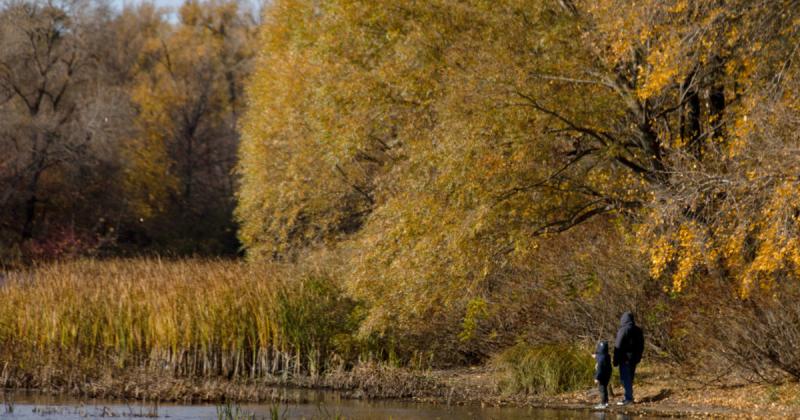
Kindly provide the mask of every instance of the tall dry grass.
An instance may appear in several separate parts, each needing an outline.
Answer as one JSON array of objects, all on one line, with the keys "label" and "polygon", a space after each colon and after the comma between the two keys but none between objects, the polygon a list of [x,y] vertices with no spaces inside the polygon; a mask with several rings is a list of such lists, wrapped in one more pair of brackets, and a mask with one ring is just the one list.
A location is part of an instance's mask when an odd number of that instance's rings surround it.
[{"label": "tall dry grass", "polygon": [[591,384],[594,371],[594,363],[588,350],[584,351],[572,345],[554,344],[534,346],[523,343],[518,343],[498,355],[495,362],[506,374],[505,379],[500,383],[500,387],[508,393],[545,394],[554,394],[586,388]]},{"label": "tall dry grass", "polygon": [[21,272],[5,273],[0,289],[0,385],[43,386],[72,372],[87,376],[107,375],[119,369],[140,368],[177,377],[206,377],[253,378],[266,375],[316,373],[325,368],[334,354],[351,351],[353,346],[348,340],[358,324],[356,303],[344,296],[334,278],[321,269],[305,269],[217,260],[194,260],[126,259],[105,261],[83,260],[45,265]]}]

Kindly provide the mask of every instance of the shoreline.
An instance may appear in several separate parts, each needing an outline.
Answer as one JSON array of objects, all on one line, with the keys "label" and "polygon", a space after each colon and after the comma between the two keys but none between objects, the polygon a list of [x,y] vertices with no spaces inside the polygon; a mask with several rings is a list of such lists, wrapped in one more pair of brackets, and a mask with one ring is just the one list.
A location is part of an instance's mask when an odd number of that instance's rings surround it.
[{"label": "shoreline", "polygon": [[[6,388],[3,392],[36,394],[58,397],[99,399],[113,401],[140,401],[185,404],[204,404],[231,401],[239,403],[306,403],[331,396],[345,400],[397,401],[439,405],[532,408],[653,416],[729,418],[800,418],[800,384],[789,382],[779,385],[744,384],[732,382],[703,385],[698,381],[670,377],[659,371],[662,367],[644,371],[641,380],[637,385],[637,404],[620,408],[613,405],[617,398],[612,397],[610,406],[605,410],[593,410],[598,395],[593,388],[548,396],[504,395],[497,386],[498,373],[488,366],[428,371],[415,371],[378,365],[372,365],[347,372],[334,372],[320,377],[270,378],[242,381],[218,379],[186,379],[164,378],[134,373],[68,387],[32,388]],[[618,399],[620,388],[617,384],[614,388]]]}]

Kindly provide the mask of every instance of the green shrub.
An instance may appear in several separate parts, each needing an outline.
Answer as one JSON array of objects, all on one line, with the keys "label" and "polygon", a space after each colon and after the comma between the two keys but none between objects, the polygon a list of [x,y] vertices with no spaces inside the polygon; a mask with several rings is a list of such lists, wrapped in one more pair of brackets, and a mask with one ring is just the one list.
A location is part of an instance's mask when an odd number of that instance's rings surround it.
[{"label": "green shrub", "polygon": [[536,346],[520,343],[506,350],[499,356],[498,361],[500,365],[506,373],[506,378],[499,384],[505,392],[514,393],[543,394],[554,394],[582,388],[591,385],[594,368],[594,362],[589,352],[580,350],[573,346],[556,344]]},{"label": "green shrub", "polygon": [[340,350],[341,343],[354,334],[360,321],[355,301],[345,295],[331,276],[316,273],[302,275],[293,281],[285,282],[276,295],[275,304],[275,312],[278,329],[294,352],[307,356],[308,362],[320,367],[321,360],[332,350]]}]

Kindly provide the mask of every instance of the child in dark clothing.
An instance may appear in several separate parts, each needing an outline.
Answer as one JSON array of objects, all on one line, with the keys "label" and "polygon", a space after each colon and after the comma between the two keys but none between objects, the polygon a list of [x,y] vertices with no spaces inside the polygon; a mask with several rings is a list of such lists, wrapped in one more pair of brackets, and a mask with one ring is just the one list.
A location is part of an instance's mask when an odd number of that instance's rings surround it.
[{"label": "child in dark clothing", "polygon": [[608,405],[608,384],[609,384],[612,372],[611,360],[608,348],[608,342],[603,340],[598,343],[595,354],[593,356],[596,361],[594,378],[599,388],[601,400],[601,403],[594,407],[597,409],[605,409]]}]

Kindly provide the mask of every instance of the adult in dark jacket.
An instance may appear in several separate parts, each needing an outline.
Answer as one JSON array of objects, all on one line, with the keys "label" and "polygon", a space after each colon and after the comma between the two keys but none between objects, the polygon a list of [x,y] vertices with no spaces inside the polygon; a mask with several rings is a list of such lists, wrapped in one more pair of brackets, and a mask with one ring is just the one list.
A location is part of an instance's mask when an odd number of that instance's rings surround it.
[{"label": "adult in dark jacket", "polygon": [[644,350],[644,339],[642,329],[635,325],[634,316],[631,312],[625,312],[622,316],[620,322],[620,327],[616,337],[613,361],[613,366],[619,366],[620,378],[623,384],[625,392],[624,400],[617,404],[623,405],[633,403],[633,385],[636,367],[640,361]]},{"label": "adult in dark jacket", "polygon": [[600,404],[595,407],[601,409],[606,407],[608,403],[608,386],[612,373],[611,357],[609,353],[608,342],[604,340],[598,343],[594,356],[596,361],[594,378],[599,388],[601,400]]}]

